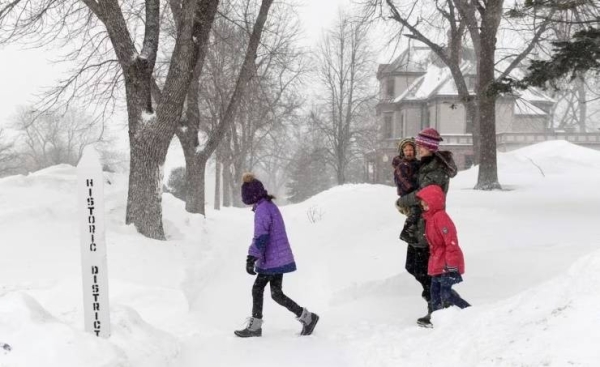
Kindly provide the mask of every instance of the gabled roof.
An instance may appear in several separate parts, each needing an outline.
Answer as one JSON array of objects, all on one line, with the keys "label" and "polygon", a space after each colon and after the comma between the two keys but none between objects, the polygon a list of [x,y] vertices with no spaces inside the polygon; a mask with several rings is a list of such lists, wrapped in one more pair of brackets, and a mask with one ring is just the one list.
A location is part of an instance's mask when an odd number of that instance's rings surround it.
[{"label": "gabled roof", "polygon": [[426,71],[427,67],[431,62],[430,58],[431,52],[428,47],[412,47],[405,50],[390,64],[380,64],[378,71],[378,77],[381,73],[404,72],[411,72],[422,73]]},{"label": "gabled roof", "polygon": [[[450,72],[449,68],[444,68],[448,71],[449,77],[444,81],[436,88],[435,93],[428,97],[439,96],[457,96],[459,95],[457,86]],[[462,74],[466,76],[474,73],[475,69],[474,65],[470,62],[466,61],[461,66],[461,70]],[[474,93],[474,89],[470,88],[468,93]]]},{"label": "gabled roof", "polygon": [[[458,91],[454,80],[448,67],[441,65],[431,55],[433,54],[429,48],[425,47],[414,47],[406,49],[392,64],[386,64],[385,70],[389,72],[395,71],[418,72],[423,73],[401,94],[394,99],[393,103],[399,103],[405,101],[426,101],[438,96],[453,97],[458,97]],[[518,107],[515,104],[515,113],[520,115],[525,114],[548,114],[542,110],[536,107],[533,103],[546,103],[551,104],[556,102],[553,99],[546,95],[536,88],[531,87],[525,90],[512,93],[522,101]],[[461,69],[463,75],[475,75],[475,65],[472,61],[464,60]],[[521,72],[517,69],[514,70],[515,75]],[[472,87],[469,92],[474,93]]]},{"label": "gabled roof", "polygon": [[[425,74],[416,79],[406,90],[394,100],[395,103],[410,100],[414,101],[419,100],[426,100],[435,96],[459,96],[449,68],[445,67],[439,67],[433,64],[428,66]],[[472,67],[471,62],[465,62],[461,68],[463,74],[468,74]]]}]

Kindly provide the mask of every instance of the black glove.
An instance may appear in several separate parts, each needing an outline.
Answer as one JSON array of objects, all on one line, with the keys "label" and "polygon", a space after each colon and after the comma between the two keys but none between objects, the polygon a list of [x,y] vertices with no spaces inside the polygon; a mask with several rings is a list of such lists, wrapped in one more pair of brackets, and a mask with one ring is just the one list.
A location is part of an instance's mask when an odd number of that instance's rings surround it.
[{"label": "black glove", "polygon": [[462,278],[457,268],[450,267],[446,267],[442,276],[448,280],[451,285],[453,285],[462,282]]},{"label": "black glove", "polygon": [[248,254],[246,261],[246,270],[248,274],[252,275],[256,275],[256,273],[254,270],[254,265],[257,259],[256,257],[249,255]]}]

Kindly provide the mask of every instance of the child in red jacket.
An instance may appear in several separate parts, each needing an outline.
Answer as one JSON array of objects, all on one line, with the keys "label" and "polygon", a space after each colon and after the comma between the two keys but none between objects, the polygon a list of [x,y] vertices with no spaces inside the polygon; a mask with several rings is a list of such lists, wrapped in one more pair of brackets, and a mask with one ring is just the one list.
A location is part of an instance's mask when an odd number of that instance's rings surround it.
[{"label": "child in red jacket", "polygon": [[416,195],[421,202],[423,210],[423,217],[426,223],[425,233],[430,249],[430,256],[428,264],[428,274],[432,277],[431,286],[431,303],[430,312],[424,317],[417,319],[418,324],[422,326],[431,327],[431,312],[454,305],[462,309],[471,306],[455,291],[451,289],[453,285],[462,282],[461,276],[464,272],[464,257],[458,243],[456,228],[452,220],[445,210],[445,194],[438,185],[430,185],[419,191]]}]

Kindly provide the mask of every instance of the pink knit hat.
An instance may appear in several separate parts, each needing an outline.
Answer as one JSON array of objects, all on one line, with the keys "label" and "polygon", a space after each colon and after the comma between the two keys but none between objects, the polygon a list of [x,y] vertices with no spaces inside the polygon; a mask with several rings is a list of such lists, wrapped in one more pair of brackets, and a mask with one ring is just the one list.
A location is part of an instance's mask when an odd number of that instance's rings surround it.
[{"label": "pink knit hat", "polygon": [[415,139],[417,145],[422,146],[435,153],[439,148],[439,142],[443,140],[439,133],[435,129],[431,128],[425,128],[420,132]]}]

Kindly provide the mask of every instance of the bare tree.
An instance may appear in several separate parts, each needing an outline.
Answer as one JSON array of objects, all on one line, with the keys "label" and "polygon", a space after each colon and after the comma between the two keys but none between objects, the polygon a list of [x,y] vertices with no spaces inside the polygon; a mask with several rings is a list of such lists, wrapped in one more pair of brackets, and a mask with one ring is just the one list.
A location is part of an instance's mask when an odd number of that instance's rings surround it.
[{"label": "bare tree", "polygon": [[198,137],[200,123],[199,100],[199,76],[202,65],[198,64],[194,73],[194,81],[187,97],[187,109],[185,118],[181,119],[177,135],[182,145],[186,162],[186,177],[188,190],[186,200],[186,210],[190,212],[204,214],[205,190],[204,176],[207,162],[209,158],[214,152],[233,121],[242,96],[249,80],[255,75],[256,67],[255,63],[256,55],[264,26],[273,0],[262,0],[248,44],[243,62],[232,93],[222,118],[207,139],[201,149]]},{"label": "bare tree", "polygon": [[[217,174],[215,178],[217,187],[223,187],[224,205],[243,205],[239,199],[237,178],[241,177],[242,171],[253,170],[258,162],[268,157],[263,153],[271,135],[278,129],[300,104],[301,100],[292,89],[297,83],[304,71],[303,58],[294,44],[299,29],[293,17],[293,8],[286,4],[279,4],[272,9],[265,27],[255,62],[256,72],[241,96],[233,121],[216,151],[216,160]],[[222,120],[234,89],[236,73],[243,62],[243,55],[238,51],[246,44],[249,33],[247,15],[230,14],[218,21],[214,29],[215,39],[220,40],[210,49],[201,82],[204,86],[200,93],[201,132],[208,137]],[[219,206],[220,196],[215,194],[215,207]],[[235,21],[237,17],[245,21]]]},{"label": "bare tree", "polygon": [[32,109],[22,109],[18,114],[13,124],[13,128],[17,133],[17,140],[20,145],[17,149],[23,157],[23,168],[27,171],[34,171],[58,164],[65,164],[76,165],[83,153],[84,148],[90,145],[108,141],[103,126],[95,123],[92,118],[80,109],[74,109],[61,113],[57,111],[50,111],[42,113]]},{"label": "bare tree", "polygon": [[18,155],[14,149],[14,141],[9,142],[3,129],[0,129],[0,177],[3,177],[12,174],[16,173],[20,165],[20,161]]},{"label": "bare tree", "polygon": [[[56,37],[72,34],[74,29],[86,35],[95,34],[84,38],[91,43],[97,37],[108,40],[116,58],[111,63],[119,66],[119,72],[123,79],[128,117],[130,149],[130,168],[126,223],[135,225],[140,233],[151,238],[164,239],[161,202],[162,180],[162,168],[169,144],[176,130],[183,105],[191,81],[194,67],[203,56],[201,51],[205,49],[219,0],[173,0],[169,3],[178,31],[161,94],[155,83],[154,74],[161,30],[161,12],[159,0],[120,2],[116,0],[16,0],[0,6],[0,23],[6,31],[5,41],[37,36],[38,40],[44,41]],[[143,33],[131,28],[128,21],[133,17],[143,24]],[[98,64],[90,63],[88,67],[98,69]],[[99,28],[104,31],[95,33]]]},{"label": "bare tree", "polygon": [[365,20],[354,19],[340,10],[337,21],[333,29],[328,32],[320,45],[318,67],[318,77],[323,90],[323,104],[317,104],[311,114],[312,123],[323,133],[327,140],[329,163],[335,171],[338,184],[343,184],[347,182],[346,171],[350,162],[356,158],[357,152],[354,142],[362,121],[365,117],[368,106],[367,102],[374,99],[375,95],[373,86],[371,85],[373,65],[370,58],[369,41],[367,36],[368,24]]}]

